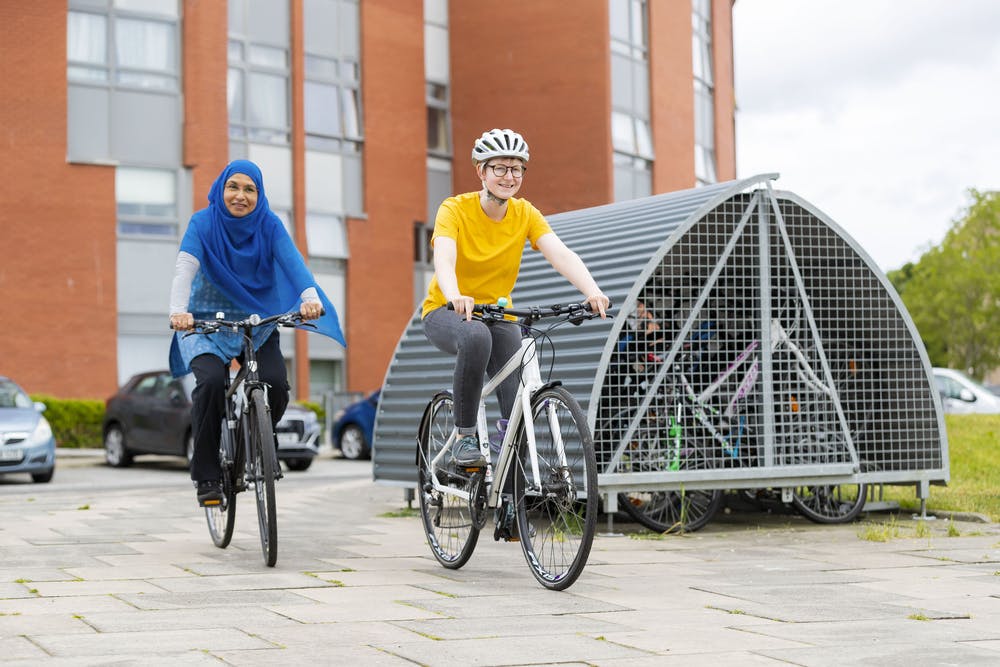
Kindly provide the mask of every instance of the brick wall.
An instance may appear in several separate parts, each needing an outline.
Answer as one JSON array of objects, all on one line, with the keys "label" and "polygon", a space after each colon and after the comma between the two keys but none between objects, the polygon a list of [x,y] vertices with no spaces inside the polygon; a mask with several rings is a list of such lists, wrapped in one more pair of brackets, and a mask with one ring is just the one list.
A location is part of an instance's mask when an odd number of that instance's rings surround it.
[{"label": "brick wall", "polygon": [[39,0],[29,3],[0,3],[0,59],[4,70],[0,95],[0,230],[0,323],[0,373],[13,377],[29,392],[44,392],[66,397],[105,397],[116,387],[116,338],[117,332],[114,169],[106,166],[72,165],[66,163],[66,0]]}]

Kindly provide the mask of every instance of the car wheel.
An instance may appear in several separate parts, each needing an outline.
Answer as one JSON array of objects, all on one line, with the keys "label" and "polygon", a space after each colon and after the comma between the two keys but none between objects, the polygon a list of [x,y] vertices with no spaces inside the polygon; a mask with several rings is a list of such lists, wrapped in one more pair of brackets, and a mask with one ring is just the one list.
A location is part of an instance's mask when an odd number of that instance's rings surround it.
[{"label": "car wheel", "polygon": [[31,475],[33,482],[38,483],[47,483],[51,481],[54,475],[54,467],[39,473],[32,473]]},{"label": "car wheel", "polygon": [[296,459],[289,459],[284,462],[289,470],[298,472],[307,470],[312,465],[312,458],[300,458]]},{"label": "car wheel", "polygon": [[348,424],[342,431],[340,437],[340,448],[342,453],[345,458],[354,460],[368,457],[368,446],[361,428],[354,424]]},{"label": "car wheel", "polygon": [[185,454],[188,467],[189,469],[192,464],[195,448],[194,443],[193,434],[190,430],[186,436],[185,450]]},{"label": "car wheel", "polygon": [[119,425],[115,424],[108,427],[104,437],[105,458],[108,465],[112,467],[128,467],[132,462],[132,453],[127,449],[123,431]]}]

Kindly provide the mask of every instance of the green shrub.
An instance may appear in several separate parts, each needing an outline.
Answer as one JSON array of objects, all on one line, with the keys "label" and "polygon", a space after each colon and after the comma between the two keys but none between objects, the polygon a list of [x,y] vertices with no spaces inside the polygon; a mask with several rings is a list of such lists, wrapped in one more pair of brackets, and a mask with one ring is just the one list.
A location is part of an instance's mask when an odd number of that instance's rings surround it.
[{"label": "green shrub", "polygon": [[295,401],[295,403],[314,412],[316,414],[320,424],[325,424],[325,411],[321,404],[309,401]]},{"label": "green shrub", "polygon": [[105,411],[104,401],[89,399],[61,399],[46,395],[32,395],[32,400],[44,403],[47,408],[44,415],[52,427],[57,446],[69,448],[100,448],[103,442],[102,423]]}]

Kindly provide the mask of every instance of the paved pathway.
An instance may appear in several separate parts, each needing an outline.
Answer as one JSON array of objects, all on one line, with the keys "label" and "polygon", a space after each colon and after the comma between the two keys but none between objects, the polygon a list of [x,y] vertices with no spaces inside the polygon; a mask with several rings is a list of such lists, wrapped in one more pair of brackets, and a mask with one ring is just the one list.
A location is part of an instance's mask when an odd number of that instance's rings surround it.
[{"label": "paved pathway", "polygon": [[186,484],[144,496],[132,490],[96,489],[61,492],[24,484],[24,493],[0,494],[0,661],[12,665],[196,664],[269,665],[531,665],[882,665],[1000,665],[1000,525],[936,520],[927,524],[931,534],[915,538],[916,523],[903,517],[893,525],[901,536],[882,543],[860,538],[862,532],[887,533],[888,514],[869,517],[879,525],[816,526],[796,517],[741,513],[724,516],[696,534],[655,539],[600,535],[585,573],[568,592],[552,593],[534,583],[517,544],[494,543],[485,534],[470,563],[458,571],[443,570],[431,557],[416,516],[387,516],[404,508],[401,490],[357,477],[308,483],[290,475],[278,485],[280,559],[273,570],[262,565],[252,503],[241,495],[236,535],[228,550],[214,549]]}]

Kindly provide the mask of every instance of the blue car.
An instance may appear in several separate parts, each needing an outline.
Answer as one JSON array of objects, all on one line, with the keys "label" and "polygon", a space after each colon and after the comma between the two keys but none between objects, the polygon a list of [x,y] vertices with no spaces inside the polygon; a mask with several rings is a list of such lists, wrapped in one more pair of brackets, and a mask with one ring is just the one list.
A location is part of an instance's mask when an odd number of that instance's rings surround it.
[{"label": "blue car", "polygon": [[29,473],[35,483],[46,483],[52,480],[54,472],[56,443],[49,423],[41,414],[47,407],[42,403],[34,403],[23,389],[7,377],[0,376],[0,474],[17,473]]},{"label": "blue car", "polygon": [[349,405],[334,416],[332,427],[332,437],[333,447],[340,450],[343,456],[348,459],[365,459],[370,457],[375,417],[380,396],[380,390],[376,390],[366,397]]}]

